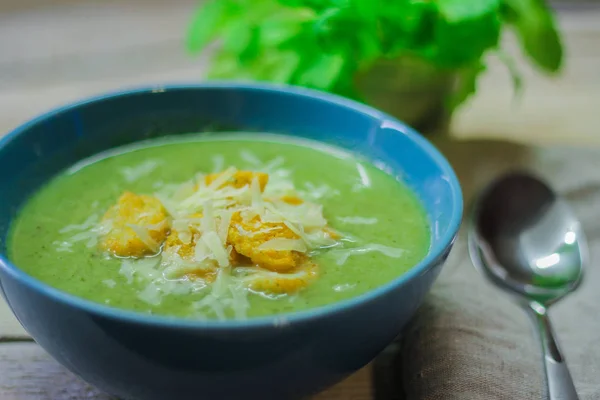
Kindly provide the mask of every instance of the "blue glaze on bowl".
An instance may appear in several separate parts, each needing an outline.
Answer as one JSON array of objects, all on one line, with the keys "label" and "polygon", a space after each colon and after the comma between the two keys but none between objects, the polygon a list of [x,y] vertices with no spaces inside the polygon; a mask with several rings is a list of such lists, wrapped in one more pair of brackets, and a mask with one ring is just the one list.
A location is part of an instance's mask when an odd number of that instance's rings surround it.
[{"label": "blue glaze on bowl", "polygon": [[362,296],[320,308],[288,315],[258,318],[246,321],[200,322],[145,315],[93,303],[56,290],[22,272],[4,256],[0,255],[0,284],[4,297],[23,326],[41,346],[66,367],[100,389],[125,399],[283,399],[303,397],[324,389],[367,364],[397,335],[419,306],[440,270],[453,244],[462,216],[462,195],[456,176],[447,162],[426,140],[402,123],[369,107],[331,95],[305,89],[258,84],[210,83],[198,85],[171,86],[125,91],[91,99],[49,112],[18,128],[0,141],[0,254],[6,254],[6,238],[10,224],[19,208],[35,190],[54,175],[81,159],[115,146],[166,135],[211,130],[238,130],[283,133],[319,140],[346,148],[382,162],[409,185],[418,195],[426,208],[432,228],[432,245],[426,258],[403,276]]}]

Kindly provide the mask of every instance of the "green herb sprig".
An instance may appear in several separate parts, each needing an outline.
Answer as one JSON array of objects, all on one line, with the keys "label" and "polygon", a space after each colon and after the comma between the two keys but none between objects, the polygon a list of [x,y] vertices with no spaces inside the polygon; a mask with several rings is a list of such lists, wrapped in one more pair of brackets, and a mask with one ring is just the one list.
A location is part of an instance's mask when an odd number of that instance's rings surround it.
[{"label": "green herb sprig", "polygon": [[200,53],[210,43],[216,40],[220,42],[220,48],[210,63],[209,78],[226,78],[259,80],[298,85],[332,92],[361,100],[361,95],[356,86],[355,77],[379,60],[403,57],[415,57],[423,60],[440,70],[456,72],[458,80],[452,98],[453,107],[460,104],[476,91],[476,78],[485,70],[484,57],[488,52],[497,52],[510,68],[516,87],[520,86],[520,79],[512,61],[499,49],[500,38],[505,29],[512,29],[516,34],[522,49],[534,65],[547,73],[555,73],[561,69],[563,54],[561,42],[552,13],[543,0],[210,0],[198,8],[193,18],[187,37],[187,47],[191,53]]}]

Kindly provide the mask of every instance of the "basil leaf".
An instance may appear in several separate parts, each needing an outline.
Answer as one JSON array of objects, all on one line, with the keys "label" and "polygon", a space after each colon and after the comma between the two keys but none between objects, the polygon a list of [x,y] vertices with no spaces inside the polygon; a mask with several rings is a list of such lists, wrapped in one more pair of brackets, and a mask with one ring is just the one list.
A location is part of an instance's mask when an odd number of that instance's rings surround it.
[{"label": "basil leaf", "polygon": [[192,19],[187,36],[187,47],[190,52],[199,52],[212,40],[217,36],[227,19],[231,17],[232,10],[228,1],[212,0],[197,9]]},{"label": "basil leaf", "polygon": [[303,71],[297,82],[300,85],[326,90],[334,86],[336,83],[346,63],[346,62],[343,56],[339,54],[322,54],[307,70]]},{"label": "basil leaf", "polygon": [[437,2],[439,9],[439,19],[435,26],[434,38],[431,46],[424,51],[423,55],[439,67],[444,68],[460,68],[467,65],[475,64],[486,50],[497,46],[500,34],[499,0],[440,0]]},{"label": "basil leaf", "polygon": [[485,71],[485,66],[479,59],[478,61],[469,66],[463,68],[458,72],[455,89],[452,94],[449,100],[449,108],[452,110],[456,108],[463,103],[476,92],[477,86],[477,80],[483,71]]},{"label": "basil leaf", "polygon": [[516,96],[519,96],[522,92],[523,85],[521,73],[519,71],[514,59],[508,54],[502,51],[498,51],[497,54],[500,60],[505,66],[509,72],[513,83],[513,88]]},{"label": "basil leaf", "polygon": [[187,36],[187,46],[191,53],[201,51],[210,41],[219,40],[222,46],[211,62],[209,77],[263,80],[307,86],[361,99],[355,80],[356,76],[380,60],[398,60],[413,59],[430,68],[447,74],[458,73],[458,78],[451,102],[454,107],[467,99],[476,89],[476,80],[484,69],[482,58],[488,51],[497,52],[511,74],[516,92],[520,90],[521,78],[512,61],[498,50],[501,31],[508,24],[517,32],[522,48],[532,61],[545,71],[554,72],[560,69],[563,57],[560,39],[550,10],[542,0],[244,0],[208,0],[194,15]]},{"label": "basil leaf", "polygon": [[563,50],[562,45],[553,16],[550,10],[543,0],[504,0],[505,6],[503,11],[506,19],[515,29],[523,50],[532,60],[536,65],[547,72],[554,73],[560,70],[563,60]]}]

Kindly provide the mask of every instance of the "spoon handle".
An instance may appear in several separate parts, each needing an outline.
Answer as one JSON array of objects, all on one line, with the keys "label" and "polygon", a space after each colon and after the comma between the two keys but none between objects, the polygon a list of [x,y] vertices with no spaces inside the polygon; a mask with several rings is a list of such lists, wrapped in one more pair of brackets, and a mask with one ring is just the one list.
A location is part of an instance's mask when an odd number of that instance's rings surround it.
[{"label": "spoon handle", "polygon": [[579,399],[571,376],[563,356],[555,339],[553,329],[548,316],[546,308],[536,303],[525,306],[533,320],[533,321],[541,342],[549,400],[577,400]]}]

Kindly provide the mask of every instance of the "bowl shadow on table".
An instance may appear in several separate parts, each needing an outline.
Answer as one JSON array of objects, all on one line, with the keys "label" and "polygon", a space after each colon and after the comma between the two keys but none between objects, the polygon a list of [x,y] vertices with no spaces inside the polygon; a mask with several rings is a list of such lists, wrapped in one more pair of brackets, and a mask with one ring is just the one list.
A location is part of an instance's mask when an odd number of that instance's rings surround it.
[{"label": "bowl shadow on table", "polygon": [[[428,363],[439,362],[440,358],[427,353],[427,344],[422,342],[425,336],[430,340],[442,341],[451,339],[438,336],[443,328],[447,328],[452,325],[447,314],[450,309],[460,308],[459,300],[452,306],[447,306],[447,302],[452,302],[452,292],[464,277],[473,275],[472,283],[477,294],[485,296],[492,288],[480,278],[471,263],[467,251],[464,223],[459,237],[445,266],[438,280],[416,315],[410,322],[402,335],[385,350],[373,363],[372,376],[374,399],[379,400],[415,400],[438,398],[435,393],[443,395],[443,386],[432,373],[436,371],[451,372],[444,379],[453,379],[452,370],[460,374],[462,364],[470,358],[451,353],[442,361],[447,365],[434,367]],[[533,147],[511,142],[496,140],[460,140],[444,135],[428,137],[451,163],[460,181],[465,201],[465,218],[467,218],[473,201],[477,193],[493,179],[511,170],[526,169],[533,158]],[[485,318],[487,314],[465,310],[464,321],[475,321],[479,318]],[[484,341],[483,337],[478,338],[477,328],[466,331],[464,335],[474,337],[474,341]],[[482,398],[504,389],[488,387],[485,393],[481,393]],[[441,343],[436,349],[452,350],[454,345],[450,343]],[[498,346],[512,348],[512,344],[507,340],[499,339]],[[508,317],[516,319],[518,324],[527,322],[518,315]],[[438,389],[426,389],[436,380]],[[504,304],[506,299],[501,299],[499,303]],[[494,324],[490,320],[485,323]]]},{"label": "bowl shadow on table", "polygon": [[432,142],[447,158],[457,174],[462,188],[465,201],[465,211],[467,212],[473,198],[479,190],[493,179],[511,170],[527,168],[532,159],[533,147],[508,141],[477,139],[479,140],[459,140],[446,136],[432,137]]}]

